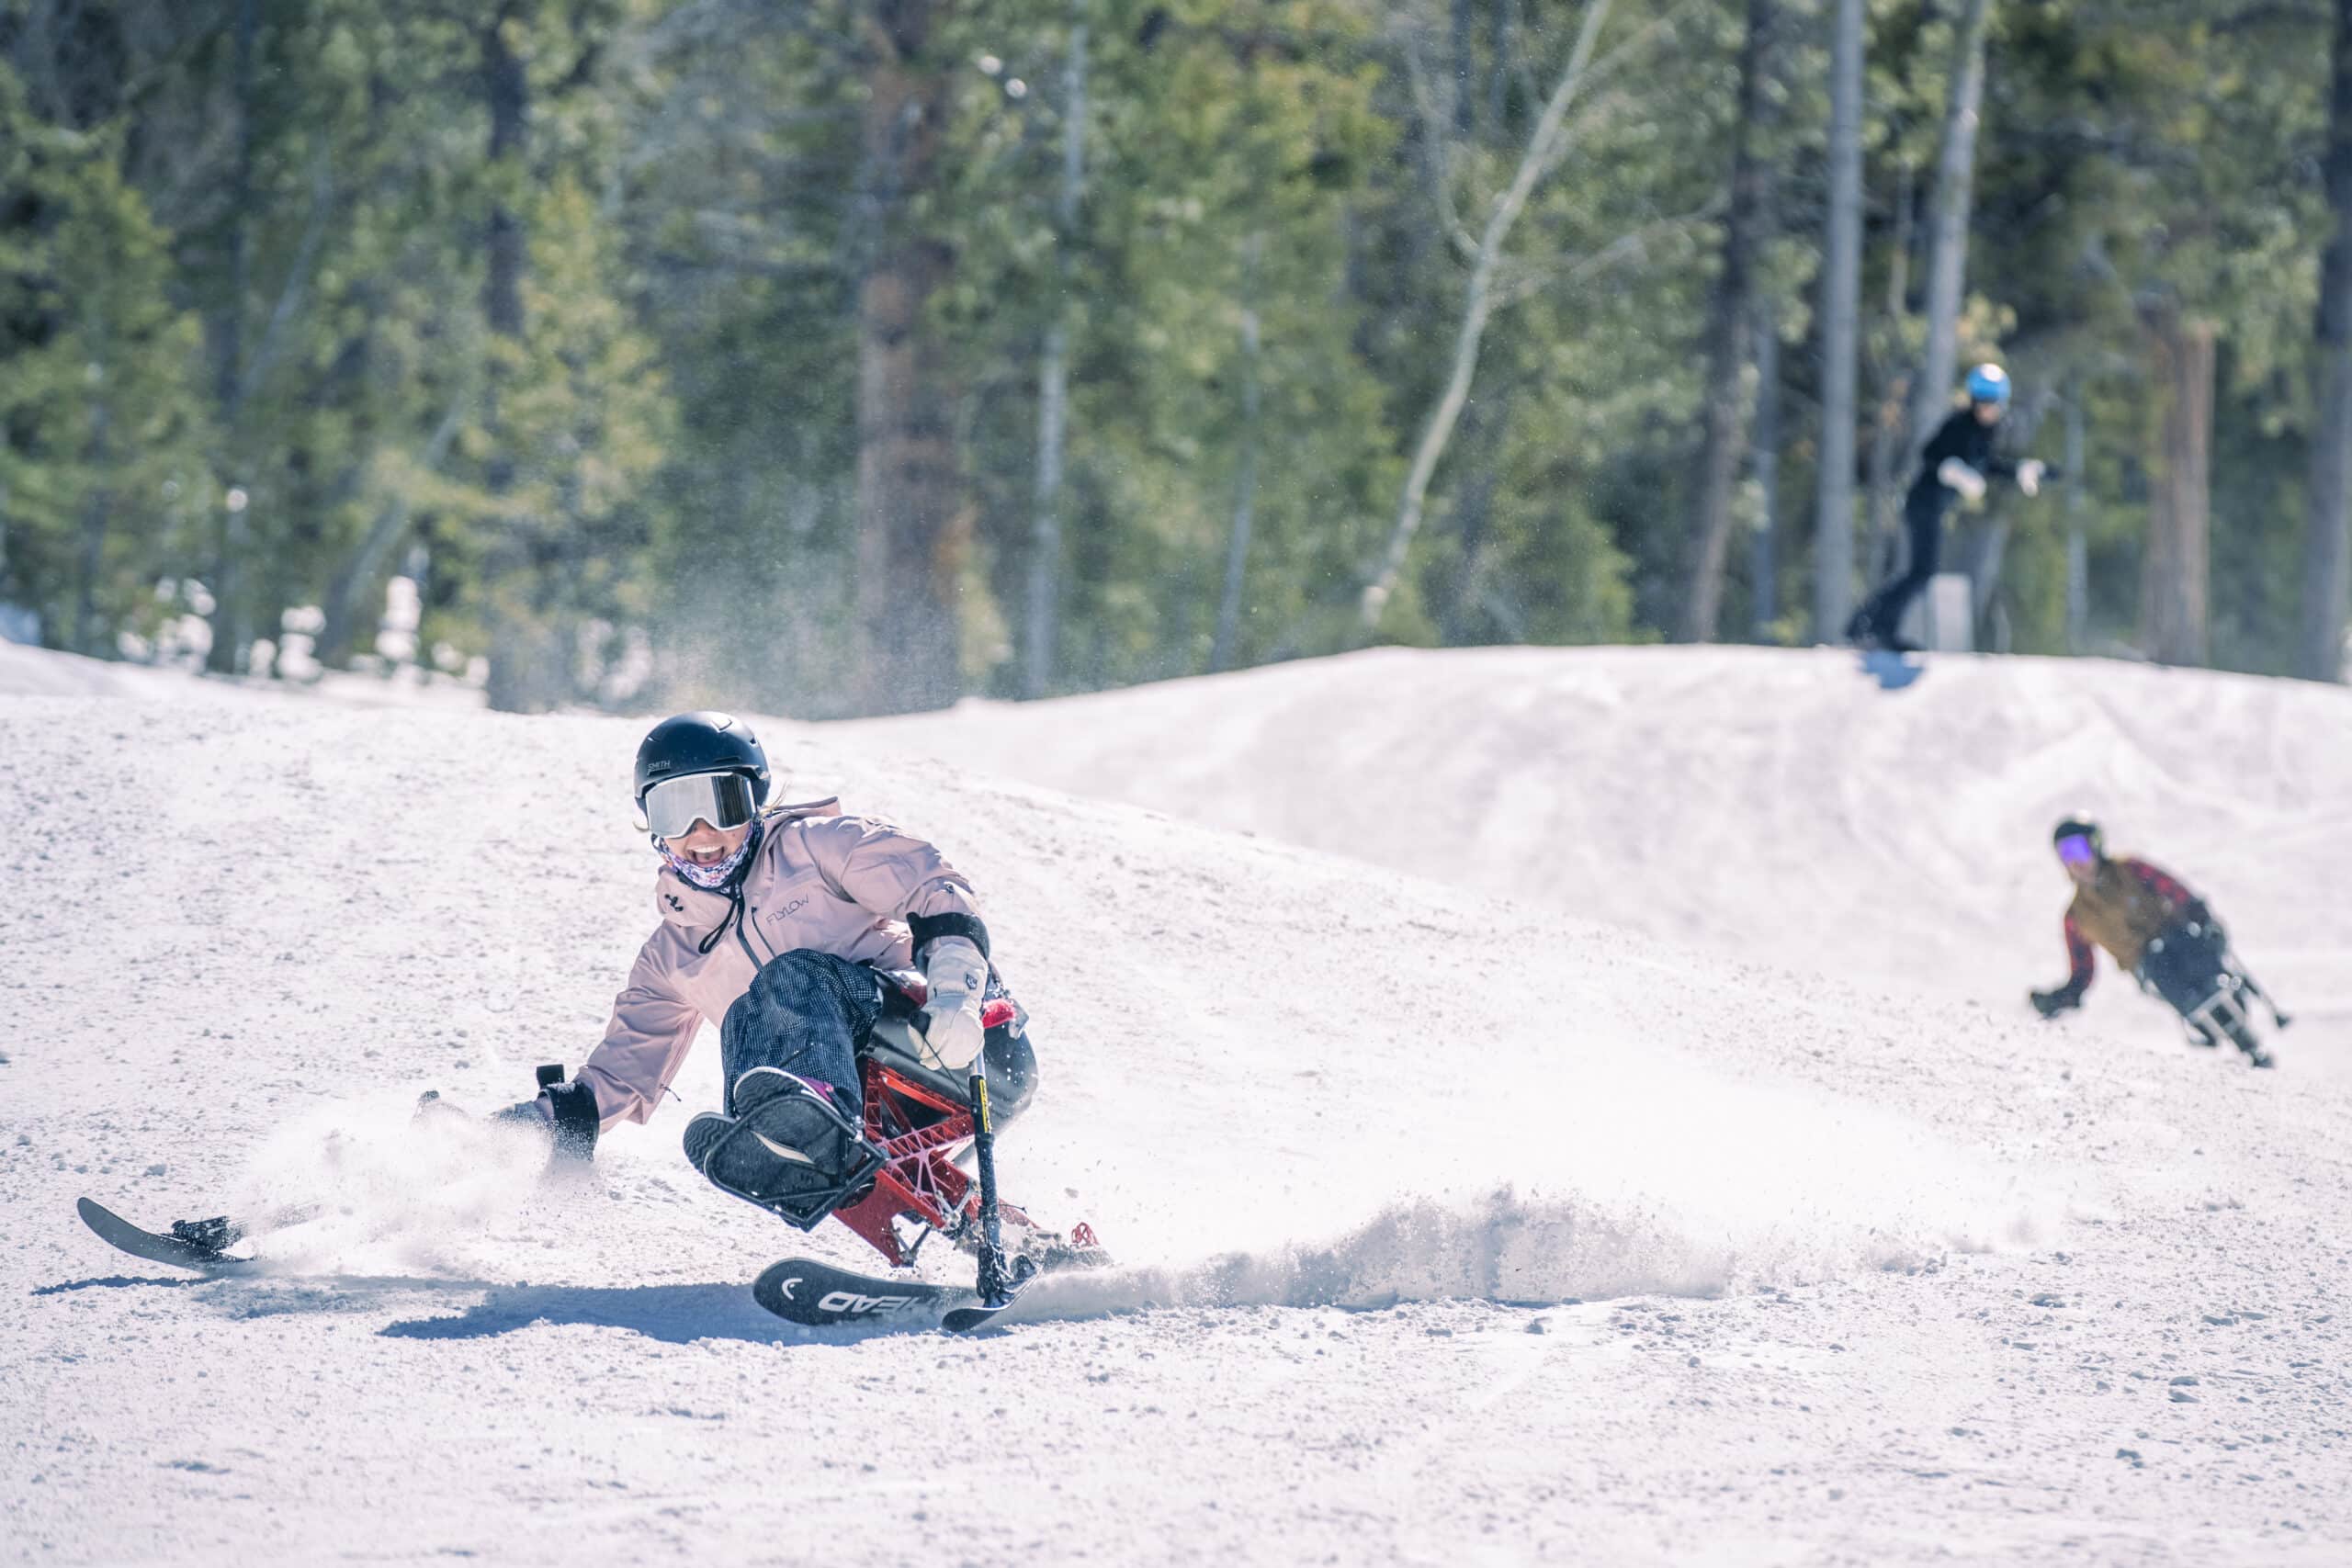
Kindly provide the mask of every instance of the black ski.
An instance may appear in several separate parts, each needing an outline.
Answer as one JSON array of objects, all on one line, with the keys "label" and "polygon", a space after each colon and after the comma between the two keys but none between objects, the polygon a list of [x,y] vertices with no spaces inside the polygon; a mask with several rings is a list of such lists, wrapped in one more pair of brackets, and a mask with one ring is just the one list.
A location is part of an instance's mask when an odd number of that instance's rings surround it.
[{"label": "black ski", "polygon": [[172,1234],[153,1233],[131,1224],[87,1197],[77,1200],[77,1213],[92,1231],[117,1248],[149,1261],[215,1273],[237,1272],[255,1267],[254,1259],[228,1256],[224,1249],[246,1234],[226,1219],[178,1224]]},{"label": "black ski", "polygon": [[811,1327],[831,1327],[849,1324],[873,1324],[910,1328],[940,1325],[952,1310],[977,1301],[972,1290],[909,1280],[888,1280],[858,1274],[811,1259],[787,1258],[769,1266],[753,1282],[752,1296],[761,1306],[787,1321]]}]

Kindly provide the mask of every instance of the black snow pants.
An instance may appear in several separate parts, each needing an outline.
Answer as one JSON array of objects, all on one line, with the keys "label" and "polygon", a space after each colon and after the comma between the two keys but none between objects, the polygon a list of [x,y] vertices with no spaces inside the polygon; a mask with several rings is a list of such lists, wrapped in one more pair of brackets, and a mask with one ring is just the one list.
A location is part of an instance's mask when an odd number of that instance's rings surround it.
[{"label": "black snow pants", "polygon": [[1939,569],[1943,519],[1951,501],[1951,492],[1939,483],[1915,485],[1905,497],[1905,513],[1907,555],[1905,570],[1874,591],[1854,617],[1849,635],[1883,639],[1896,636],[1912,600],[1928,586]]},{"label": "black snow pants", "polygon": [[2186,1018],[2219,992],[2228,967],[2224,937],[2210,923],[2192,933],[2186,922],[2170,927],[2148,945],[2135,976]]},{"label": "black snow pants", "polygon": [[[763,965],[721,1021],[720,1037],[726,1111],[735,1115],[734,1086],[747,1070],[768,1066],[830,1088],[838,1109],[854,1124],[863,1113],[863,1095],[858,1056],[881,1018],[912,1011],[903,996],[875,969],[831,954],[803,949],[782,953]],[[1017,1114],[1035,1092],[1037,1065],[1026,1034],[1001,1025],[987,1032],[982,1061],[1000,1122]],[[991,999],[1008,995],[992,969],[986,992]]]},{"label": "black snow pants", "polygon": [[772,1066],[831,1089],[840,1110],[854,1122],[863,1109],[856,1054],[883,1013],[885,986],[874,969],[831,954],[800,948],[779,955],[763,966],[745,993],[729,1010],[721,1022],[720,1038],[726,1111],[735,1115],[734,1085],[752,1067]]}]

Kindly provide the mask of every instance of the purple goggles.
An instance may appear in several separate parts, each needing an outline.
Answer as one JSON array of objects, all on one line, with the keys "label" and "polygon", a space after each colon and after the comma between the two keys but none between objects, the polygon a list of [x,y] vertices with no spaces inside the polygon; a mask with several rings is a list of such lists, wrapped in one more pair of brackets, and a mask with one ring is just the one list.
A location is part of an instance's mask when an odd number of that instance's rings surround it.
[{"label": "purple goggles", "polygon": [[2083,835],[2071,835],[2057,841],[2055,848],[2061,861],[2070,866],[2078,865],[2086,866],[2096,863],[2098,857],[2091,839]]}]

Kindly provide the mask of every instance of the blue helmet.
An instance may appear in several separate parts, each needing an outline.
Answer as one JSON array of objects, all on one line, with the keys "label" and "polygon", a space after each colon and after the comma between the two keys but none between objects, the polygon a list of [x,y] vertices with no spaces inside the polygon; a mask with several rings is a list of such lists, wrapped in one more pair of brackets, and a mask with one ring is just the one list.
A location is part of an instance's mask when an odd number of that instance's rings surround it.
[{"label": "blue helmet", "polygon": [[2010,378],[1998,365],[1987,363],[1978,365],[1969,372],[1966,381],[1966,390],[1972,402],[2006,406],[2011,399]]}]

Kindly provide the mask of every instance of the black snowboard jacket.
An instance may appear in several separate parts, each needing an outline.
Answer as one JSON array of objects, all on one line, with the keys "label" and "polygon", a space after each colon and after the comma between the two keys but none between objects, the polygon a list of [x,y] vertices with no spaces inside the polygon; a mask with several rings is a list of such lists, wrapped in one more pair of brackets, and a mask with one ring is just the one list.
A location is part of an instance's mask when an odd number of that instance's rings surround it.
[{"label": "black snowboard jacket", "polygon": [[1999,455],[1996,446],[1999,424],[1987,425],[1976,419],[1973,406],[1956,410],[1940,424],[1921,453],[1921,467],[1912,487],[1912,501],[1946,500],[1952,493],[1938,475],[1943,461],[1955,457],[1987,478],[2014,478],[2017,464]]}]

